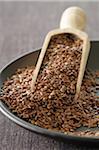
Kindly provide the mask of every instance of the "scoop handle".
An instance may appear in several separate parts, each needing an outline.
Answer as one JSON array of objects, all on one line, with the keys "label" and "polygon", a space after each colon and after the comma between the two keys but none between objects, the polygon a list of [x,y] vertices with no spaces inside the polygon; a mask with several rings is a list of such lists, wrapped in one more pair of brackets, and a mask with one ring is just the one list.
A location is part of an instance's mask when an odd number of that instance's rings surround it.
[{"label": "scoop handle", "polygon": [[84,30],[86,25],[86,15],[83,9],[82,9],[78,7],[70,7],[64,11],[61,18],[60,25],[60,29],[64,29],[69,27],[70,28],[74,28],[80,30]]}]

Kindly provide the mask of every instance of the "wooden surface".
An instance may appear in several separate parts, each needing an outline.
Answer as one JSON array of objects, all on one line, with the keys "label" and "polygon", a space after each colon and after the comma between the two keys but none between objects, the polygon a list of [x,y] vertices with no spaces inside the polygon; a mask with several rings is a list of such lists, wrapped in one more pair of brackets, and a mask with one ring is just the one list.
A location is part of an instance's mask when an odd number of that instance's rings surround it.
[{"label": "wooden surface", "polygon": [[[98,31],[99,25],[99,2],[0,2],[0,69],[10,61],[18,56],[27,52],[33,51],[33,49],[35,49],[42,46],[42,45],[44,38],[48,31],[52,29],[57,28],[59,25],[60,17],[63,10],[69,6],[71,6],[75,5],[80,6],[86,10],[88,17],[88,22],[87,31],[90,37],[90,38],[94,40],[99,39],[99,29]],[[74,145],[73,143],[69,144],[66,140],[65,142],[60,142],[41,135],[37,135],[37,134],[29,131],[17,125],[4,116],[5,115],[0,114],[0,150],[96,150],[98,148],[89,148],[88,149],[86,145],[80,146],[82,145]]]}]

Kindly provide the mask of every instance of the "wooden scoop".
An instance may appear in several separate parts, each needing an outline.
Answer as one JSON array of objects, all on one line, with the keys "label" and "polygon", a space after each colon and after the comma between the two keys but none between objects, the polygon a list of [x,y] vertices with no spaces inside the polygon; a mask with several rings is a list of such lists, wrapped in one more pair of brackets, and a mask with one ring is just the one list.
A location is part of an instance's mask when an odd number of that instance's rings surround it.
[{"label": "wooden scoop", "polygon": [[46,52],[46,50],[49,44],[51,37],[54,35],[65,33],[69,33],[73,34],[77,36],[81,39],[83,40],[83,44],[82,55],[81,59],[80,68],[77,81],[76,90],[76,94],[78,94],[79,93],[82,82],[82,81],[84,74],[85,69],[88,57],[90,48],[90,43],[88,37],[89,36],[85,33],[86,32],[80,31],[84,29],[86,21],[86,16],[84,12],[81,8],[75,7],[71,7],[67,9],[66,9],[63,14],[61,18],[60,25],[60,29],[56,29],[49,32],[46,37],[40,54],[38,60],[36,67],[33,74],[32,84],[32,88],[34,87],[39,71],[45,54]]}]

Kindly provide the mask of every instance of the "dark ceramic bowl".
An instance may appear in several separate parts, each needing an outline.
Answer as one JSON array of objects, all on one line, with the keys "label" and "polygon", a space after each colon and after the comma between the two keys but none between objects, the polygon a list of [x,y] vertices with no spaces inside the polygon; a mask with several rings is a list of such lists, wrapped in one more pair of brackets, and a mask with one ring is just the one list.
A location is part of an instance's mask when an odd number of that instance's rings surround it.
[{"label": "dark ceramic bowl", "polygon": [[[68,135],[58,132],[48,130],[31,124],[19,118],[12,113],[6,105],[2,102],[0,102],[0,109],[3,114],[16,123],[21,126],[25,128],[34,132],[48,136],[59,139],[72,142],[81,143],[87,142],[90,143],[95,143],[96,145],[99,144],[99,137],[86,137],[74,136]],[[13,61],[5,67],[2,70],[0,74],[0,87],[2,87],[4,81],[13,74],[14,74],[17,69],[20,68],[24,67],[28,65],[35,65],[40,52],[40,49],[38,49],[19,58]],[[88,67],[92,69],[93,70],[99,70],[99,42],[97,41],[96,41],[92,42],[92,44],[91,51],[88,62]],[[81,130],[82,130],[82,128],[78,129]],[[84,131],[84,128],[83,129]]]}]

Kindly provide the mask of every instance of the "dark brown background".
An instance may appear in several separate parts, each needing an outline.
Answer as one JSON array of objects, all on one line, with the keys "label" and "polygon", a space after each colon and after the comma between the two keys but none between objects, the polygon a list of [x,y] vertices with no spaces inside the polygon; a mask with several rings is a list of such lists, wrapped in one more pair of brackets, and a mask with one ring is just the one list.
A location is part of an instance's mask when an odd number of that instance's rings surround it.
[{"label": "dark brown background", "polygon": [[[18,56],[27,52],[33,51],[33,49],[35,49],[42,46],[42,45],[44,38],[48,31],[55,28],[59,27],[59,23],[61,15],[64,9],[68,7],[69,6],[80,6],[85,9],[86,13],[87,13],[88,19],[87,31],[92,41],[93,40],[98,40],[99,38],[99,6],[99,2],[0,2],[0,69],[6,64],[10,61]],[[57,141],[53,139],[39,135],[36,134],[26,130],[21,127],[20,127],[11,121],[1,114],[0,115],[0,150],[96,150],[96,148],[87,148],[85,144],[84,146],[70,144],[66,142],[65,143]]]}]

